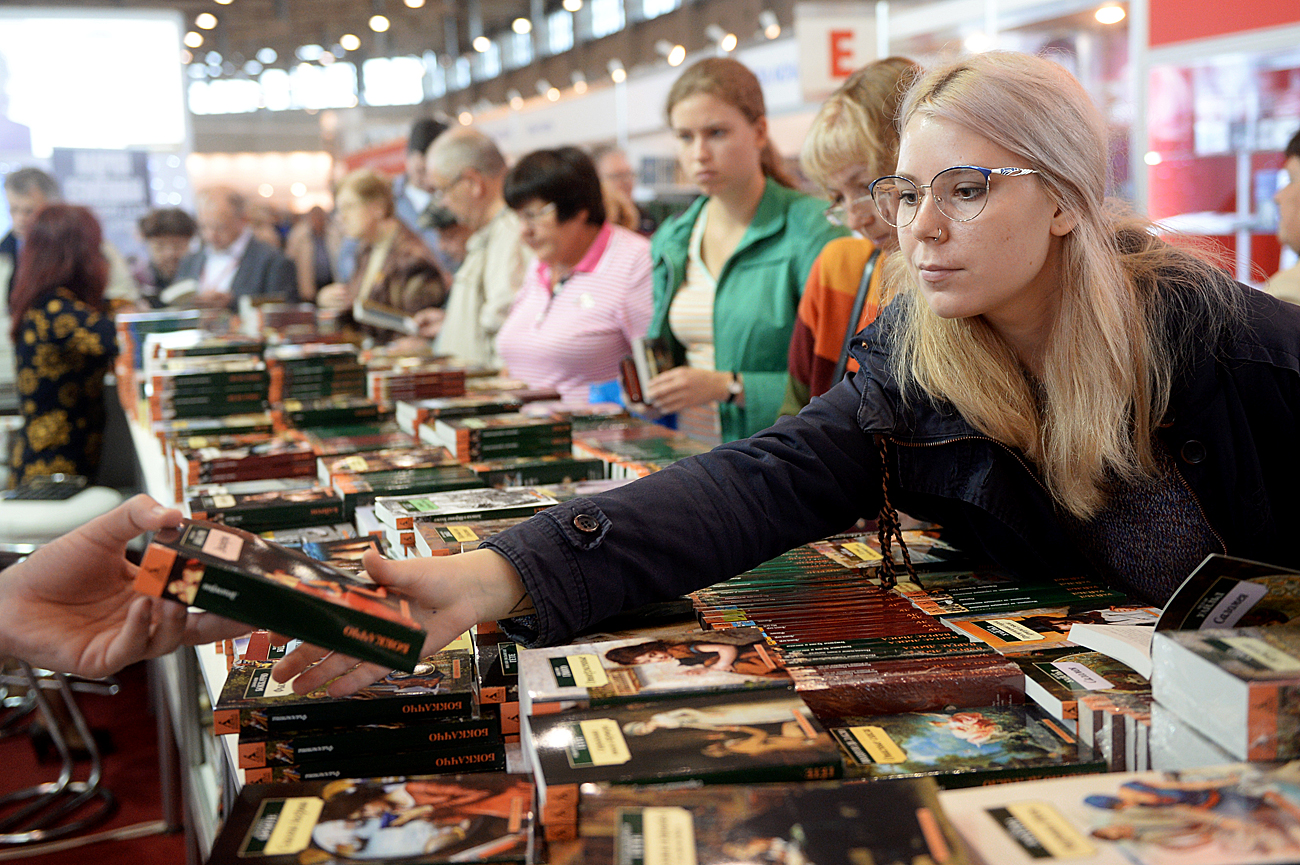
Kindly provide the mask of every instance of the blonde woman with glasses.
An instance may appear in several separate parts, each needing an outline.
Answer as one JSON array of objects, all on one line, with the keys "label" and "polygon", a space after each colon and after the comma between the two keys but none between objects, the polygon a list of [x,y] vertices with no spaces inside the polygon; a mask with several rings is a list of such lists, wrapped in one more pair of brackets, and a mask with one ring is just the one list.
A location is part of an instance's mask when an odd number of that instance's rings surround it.
[{"label": "blonde woman with glasses", "polygon": [[[1104,200],[1108,159],[1105,123],[1078,82],[1050,59],[992,51],[932,69],[912,86],[902,106],[900,155],[895,173],[872,184],[876,203],[899,228],[900,252],[886,261],[897,296],[851,349],[861,368],[804,410],[757,435],[687,460],[614,491],[561,504],[463,555],[416,562],[365,561],[374,579],[412,591],[433,610],[429,648],[446,643],[475,621],[505,618],[507,630],[528,644],[554,644],[625,607],[678,595],[725,578],[893,505],[945,525],[966,548],[1025,578],[1087,574],[1159,605],[1208,553],[1223,552],[1295,568],[1300,552],[1292,538],[1300,512],[1300,309],[1235,283],[1220,271],[1156,237],[1146,221],[1119,215]],[[294,683],[306,691],[347,668],[347,659],[331,659]],[[306,649],[283,664],[277,676],[285,679],[320,654]],[[336,692],[355,687],[379,671],[362,669],[335,684]]]}]

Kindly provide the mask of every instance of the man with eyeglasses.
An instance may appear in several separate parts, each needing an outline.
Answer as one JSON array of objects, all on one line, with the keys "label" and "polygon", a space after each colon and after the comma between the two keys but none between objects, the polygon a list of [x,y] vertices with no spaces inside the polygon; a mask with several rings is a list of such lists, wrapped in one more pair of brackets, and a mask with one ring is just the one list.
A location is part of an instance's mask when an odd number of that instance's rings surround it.
[{"label": "man with eyeglasses", "polygon": [[426,156],[425,183],[434,203],[446,208],[471,233],[467,241],[465,257],[455,275],[445,310],[424,310],[416,316],[422,337],[436,338],[435,351],[456,356],[469,364],[497,365],[493,341],[524,278],[528,255],[520,237],[520,222],[504,202],[503,189],[507,166],[504,158],[492,140],[477,130],[461,127],[444,132],[431,145]]}]

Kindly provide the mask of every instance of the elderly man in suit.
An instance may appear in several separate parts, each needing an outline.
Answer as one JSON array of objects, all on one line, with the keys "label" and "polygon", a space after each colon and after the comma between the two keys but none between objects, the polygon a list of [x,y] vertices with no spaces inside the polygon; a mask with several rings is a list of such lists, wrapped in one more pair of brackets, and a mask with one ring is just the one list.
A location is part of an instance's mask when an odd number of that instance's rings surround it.
[{"label": "elderly man in suit", "polygon": [[173,289],[183,280],[193,280],[197,287],[193,294],[171,300],[164,293],[164,300],[209,308],[226,307],[235,308],[240,297],[267,298],[289,301],[296,297],[297,281],[293,263],[279,251],[253,237],[243,196],[229,187],[212,187],[201,192],[197,198],[196,217],[204,247],[181,262]]}]

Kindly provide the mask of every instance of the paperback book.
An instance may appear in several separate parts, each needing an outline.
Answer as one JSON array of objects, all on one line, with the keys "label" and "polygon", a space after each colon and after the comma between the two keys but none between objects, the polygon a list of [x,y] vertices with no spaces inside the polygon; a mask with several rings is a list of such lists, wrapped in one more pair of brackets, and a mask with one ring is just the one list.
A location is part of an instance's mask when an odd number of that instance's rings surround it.
[{"label": "paperback book", "polygon": [[451,774],[477,772],[501,772],[506,770],[505,744],[499,737],[496,741],[465,745],[460,748],[435,750],[420,748],[414,750],[360,755],[350,753],[307,763],[267,766],[242,770],[246,784],[273,784],[346,778],[359,776],[376,777],[396,775],[405,772],[423,774]]},{"label": "paperback book", "polygon": [[524,747],[532,762],[543,807],[549,787],[596,782],[643,784],[690,780],[708,783],[744,783],[790,780],[826,780],[839,777],[843,768],[837,745],[793,690],[755,690],[667,699],[646,703],[576,709],[557,714],[524,716]]},{"label": "paperback book", "polygon": [[1054,645],[1077,643],[1071,636],[1076,625],[1095,626],[1103,629],[1113,626],[1128,626],[1153,628],[1160,612],[1159,608],[1142,605],[1108,605],[1103,607],[1056,607],[1024,610],[1011,614],[945,617],[944,621],[950,628],[976,639],[1001,652],[1017,652],[1030,651]]},{"label": "paperback book", "polygon": [[1078,716],[1078,699],[1081,694],[1114,692],[1141,693],[1151,691],[1151,686],[1147,679],[1126,665],[1102,653],[1071,648],[1060,648],[1049,651],[1006,656],[1018,664],[1025,673],[1025,695],[1058,719],[1076,720]]},{"label": "paperback book", "polygon": [[331,489],[316,487],[303,490],[271,491],[258,493],[201,495],[190,499],[187,504],[191,518],[239,527],[254,533],[288,528],[335,523],[345,518],[342,499]]},{"label": "paperback book", "polygon": [[280,785],[257,785],[244,787],[215,841],[207,865],[303,865],[309,863],[361,861],[383,863],[532,862],[533,786],[526,776],[486,773],[462,776],[355,778]]},{"label": "paperback book", "polygon": [[932,775],[942,787],[955,788],[1032,778],[1106,771],[1106,762],[1053,717],[1033,706],[991,706],[874,716],[851,716],[825,722],[827,727],[845,753],[845,776],[876,779]]},{"label": "paperback book", "polygon": [[466,417],[478,415],[516,413],[522,408],[523,402],[506,395],[489,394],[485,395],[470,395],[455,397],[440,397],[418,400],[398,400],[394,407],[394,416],[400,428],[413,435],[419,435],[419,427],[431,420],[441,418]]},{"label": "paperback book", "polygon": [[784,663],[757,628],[705,631],[648,640],[626,639],[519,650],[520,711],[526,715],[578,707],[584,708],[659,698],[755,689],[789,688],[792,681]]},{"label": "paperback book", "polygon": [[250,532],[203,521],[183,520],[179,527],[158,530],[144,554],[134,585],[137,591],[194,606],[360,658],[411,672],[420,658],[426,633],[412,617],[407,599],[383,587],[366,582],[294,550],[276,546]]},{"label": "paperback book", "polygon": [[291,683],[277,683],[271,676],[271,662],[246,661],[234,664],[213,710],[215,735],[238,733],[243,738],[296,735],[299,731],[335,727],[352,724],[411,723],[450,718],[470,718],[473,714],[474,677],[471,652],[466,648],[444,650],[421,660],[413,673],[396,671],[348,697],[331,698],[323,687],[304,695],[294,694]]},{"label": "paperback book", "polygon": [[1300,860],[1300,777],[1295,763],[1282,766],[1231,764],[1225,766],[1174,773],[1124,772],[1031,781],[939,792],[940,805],[964,840],[982,862],[1015,865],[1056,861],[1126,865],[1242,865],[1289,862]]},{"label": "paperback book", "polygon": [[376,518],[389,529],[410,530],[417,521],[466,522],[485,519],[530,516],[557,504],[556,500],[528,488],[508,490],[481,488],[445,492],[419,496],[379,497],[374,501]]},{"label": "paperback book", "polygon": [[481,520],[462,522],[417,522],[414,526],[414,546],[418,557],[451,555],[476,549],[484,542],[524,521],[528,517],[515,517],[493,520]]},{"label": "paperback book", "polygon": [[700,787],[637,787],[584,784],[579,791],[577,833],[575,841],[550,844],[548,861],[553,865],[604,865],[635,862],[690,863],[697,865],[736,865],[740,863],[877,863],[895,865],[964,865],[967,861],[959,840],[939,805],[937,788],[931,780],[922,778],[879,784],[821,782],[801,784],[715,785]]}]

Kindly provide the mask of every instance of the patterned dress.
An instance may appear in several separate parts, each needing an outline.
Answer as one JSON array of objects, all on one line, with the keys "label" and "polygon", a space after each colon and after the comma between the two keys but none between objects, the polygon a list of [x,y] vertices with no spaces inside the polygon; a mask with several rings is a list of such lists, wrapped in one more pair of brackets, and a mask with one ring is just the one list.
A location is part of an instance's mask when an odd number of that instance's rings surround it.
[{"label": "patterned dress", "polygon": [[99,464],[105,423],[103,383],[117,352],[112,319],[80,300],[67,290],[60,287],[24,314],[15,344],[18,392],[24,425],[13,437],[10,458],[10,486],[56,472],[93,476]]}]

